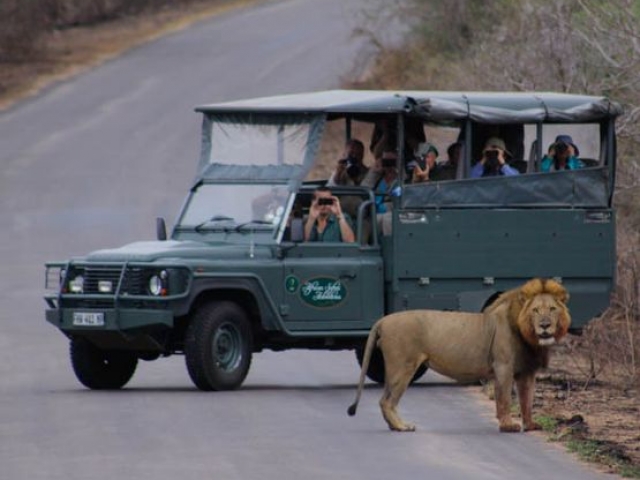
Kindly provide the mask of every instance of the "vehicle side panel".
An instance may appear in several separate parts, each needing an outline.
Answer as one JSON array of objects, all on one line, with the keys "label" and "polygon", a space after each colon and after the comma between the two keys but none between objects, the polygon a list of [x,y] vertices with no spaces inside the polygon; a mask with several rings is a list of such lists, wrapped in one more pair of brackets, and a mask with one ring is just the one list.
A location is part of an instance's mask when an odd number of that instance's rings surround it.
[{"label": "vehicle side panel", "polygon": [[413,308],[468,309],[480,309],[492,294],[514,287],[532,277],[560,277],[572,296],[570,304],[575,326],[581,325],[604,310],[608,304],[615,274],[615,223],[612,211],[600,211],[594,216],[592,211],[577,209],[556,210],[502,209],[444,209],[436,210],[413,211],[410,215],[400,213],[391,241],[385,244],[385,256],[388,260],[388,282],[395,287],[389,297],[391,311]]}]

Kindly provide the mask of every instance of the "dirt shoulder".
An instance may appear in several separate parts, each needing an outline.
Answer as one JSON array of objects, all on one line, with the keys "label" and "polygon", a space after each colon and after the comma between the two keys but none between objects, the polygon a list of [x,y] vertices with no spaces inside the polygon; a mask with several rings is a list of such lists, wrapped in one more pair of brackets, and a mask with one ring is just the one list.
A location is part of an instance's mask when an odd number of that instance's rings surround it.
[{"label": "dirt shoulder", "polygon": [[549,369],[538,375],[534,410],[546,428],[545,434],[550,441],[559,442],[584,461],[596,464],[605,471],[633,478],[640,478],[640,392],[637,387],[626,386],[614,372],[600,371],[593,381],[591,355],[579,337],[571,337],[553,353]]}]

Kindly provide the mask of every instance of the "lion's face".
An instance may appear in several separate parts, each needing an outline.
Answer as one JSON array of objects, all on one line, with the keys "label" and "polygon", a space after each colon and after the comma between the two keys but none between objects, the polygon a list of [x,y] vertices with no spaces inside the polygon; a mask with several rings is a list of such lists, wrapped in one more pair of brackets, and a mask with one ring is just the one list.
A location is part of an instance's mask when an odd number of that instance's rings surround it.
[{"label": "lion's face", "polygon": [[559,296],[549,293],[542,293],[536,295],[524,304],[518,320],[518,324],[523,335],[528,342],[533,345],[544,346],[551,346],[567,334],[570,323],[570,318],[566,304],[557,297]]}]

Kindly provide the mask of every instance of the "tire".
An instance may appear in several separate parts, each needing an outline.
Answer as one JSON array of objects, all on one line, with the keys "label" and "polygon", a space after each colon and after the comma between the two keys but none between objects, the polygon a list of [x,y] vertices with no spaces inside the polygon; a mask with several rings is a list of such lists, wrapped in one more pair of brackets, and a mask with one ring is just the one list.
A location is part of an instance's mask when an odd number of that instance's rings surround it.
[{"label": "tire", "polygon": [[112,390],[119,389],[126,385],[133,375],[137,367],[138,359],[134,354],[122,351],[101,350],[86,340],[74,338],[70,340],[70,358],[75,375],[80,382],[89,389],[100,390]]},{"label": "tire", "polygon": [[[366,374],[369,379],[380,384],[384,384],[385,378],[385,371],[384,358],[382,352],[379,348],[375,347],[372,353],[367,373]],[[429,368],[425,365],[421,365],[416,371],[410,383],[414,383],[424,375]],[[362,369],[362,364],[364,352],[364,346],[356,348],[355,350],[357,361]]]},{"label": "tire", "polygon": [[[382,384],[384,383],[385,375],[385,370],[384,359],[381,351],[379,348],[375,347],[372,352],[371,358],[369,364],[366,374],[369,379],[377,383]],[[355,350],[357,361],[361,369],[364,355],[364,346],[363,347],[359,347]]]},{"label": "tire", "polygon": [[217,391],[237,389],[243,382],[248,373],[252,359],[253,337],[250,323],[244,310],[233,302],[225,301],[206,304],[197,310],[187,330],[185,340],[185,357],[187,369],[191,379],[197,388],[204,391]]}]

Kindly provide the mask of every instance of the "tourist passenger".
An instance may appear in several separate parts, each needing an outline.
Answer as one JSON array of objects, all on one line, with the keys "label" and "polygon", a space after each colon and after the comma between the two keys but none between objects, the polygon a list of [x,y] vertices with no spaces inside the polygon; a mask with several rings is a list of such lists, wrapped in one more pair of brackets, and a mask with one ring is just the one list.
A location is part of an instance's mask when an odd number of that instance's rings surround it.
[{"label": "tourist passenger", "polygon": [[519,171],[506,163],[507,157],[511,157],[511,153],[506,148],[505,141],[497,137],[492,137],[487,140],[483,149],[482,157],[473,167],[471,171],[471,177],[476,178],[492,176],[512,176],[519,175]]},{"label": "tourist passenger", "polygon": [[427,143],[420,143],[415,153],[415,157],[411,161],[406,164],[406,172],[412,183],[421,183],[430,180],[440,180],[439,175],[441,168],[437,163],[437,158],[439,154],[438,150],[434,145]]},{"label": "tourist passenger", "polygon": [[331,190],[326,187],[320,187],[315,190],[307,221],[304,228],[304,237],[305,241],[337,242],[355,242],[355,236],[352,225],[351,220],[348,215],[342,212],[339,198],[332,195]]},{"label": "tourist passenger", "polygon": [[397,153],[394,151],[385,151],[382,156],[369,171],[362,183],[362,185],[370,188],[374,191],[377,213],[382,214],[388,212],[391,207],[391,202],[389,202],[389,197],[399,195],[400,184],[397,166]]},{"label": "tourist passenger", "polygon": [[367,173],[369,169],[363,162],[364,154],[364,145],[359,139],[351,139],[346,142],[344,155],[337,163],[336,167],[328,181],[326,186],[347,185],[360,185]]},{"label": "tourist passenger", "polygon": [[548,152],[543,158],[541,162],[541,171],[544,172],[564,170],[573,170],[582,168],[586,165],[578,158],[579,154],[579,150],[573,141],[572,137],[568,135],[558,135],[553,144],[550,145]]},{"label": "tourist passenger", "polygon": [[[376,122],[372,135],[370,145],[370,150],[375,159],[380,159],[385,151],[397,150],[397,122],[395,117],[393,118],[382,118]],[[423,125],[421,120],[417,118],[405,118],[404,129],[404,147],[405,155],[412,153],[417,149],[419,144],[426,141]]]},{"label": "tourist passenger", "polygon": [[456,172],[460,157],[462,152],[463,144],[462,142],[454,142],[448,146],[447,151],[447,161],[443,164],[443,168],[452,170]]}]

